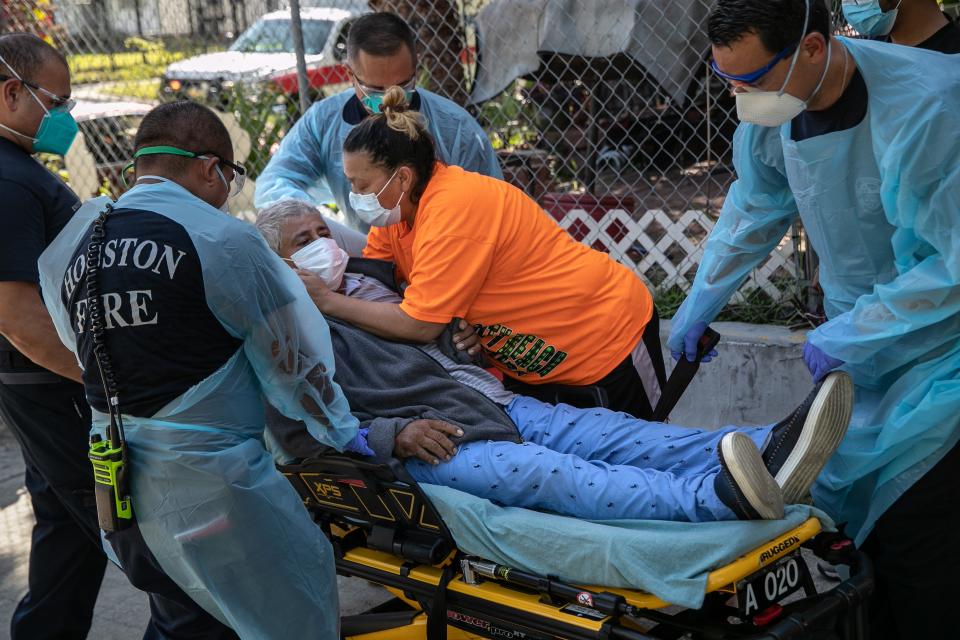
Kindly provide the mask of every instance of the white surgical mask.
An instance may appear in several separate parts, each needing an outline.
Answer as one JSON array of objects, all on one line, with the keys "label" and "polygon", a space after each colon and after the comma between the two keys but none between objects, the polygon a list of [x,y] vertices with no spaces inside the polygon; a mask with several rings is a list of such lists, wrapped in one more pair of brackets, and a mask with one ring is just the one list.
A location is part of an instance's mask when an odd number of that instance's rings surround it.
[{"label": "white surgical mask", "polygon": [[298,267],[309,271],[321,278],[330,289],[335,291],[339,289],[350,256],[330,238],[319,238],[292,254],[291,258]]},{"label": "white surgical mask", "polygon": [[384,227],[398,223],[401,218],[400,202],[405,192],[402,192],[395,206],[391,209],[384,208],[377,199],[397,174],[398,168],[380,190],[375,194],[359,194],[352,192],[349,195],[350,204],[359,218],[371,226]]},{"label": "white surgical mask", "polygon": [[736,94],[736,102],[738,118],[743,122],[747,122],[767,127],[777,127],[791,120],[807,109],[809,103],[819,92],[825,80],[829,67],[832,51],[832,42],[828,42],[828,51],[826,63],[818,83],[807,100],[803,100],[784,92],[792,74],[799,51],[799,45],[780,91],[764,91],[748,88],[743,92]]}]

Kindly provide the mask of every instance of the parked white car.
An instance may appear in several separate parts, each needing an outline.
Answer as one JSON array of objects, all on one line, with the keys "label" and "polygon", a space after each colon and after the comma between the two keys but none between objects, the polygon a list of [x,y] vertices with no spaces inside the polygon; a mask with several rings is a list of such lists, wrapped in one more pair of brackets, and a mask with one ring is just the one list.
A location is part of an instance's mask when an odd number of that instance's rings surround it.
[{"label": "parked white car", "polygon": [[149,104],[125,101],[110,101],[102,102],[79,100],[71,112],[78,124],[79,133],[63,161],[71,186],[83,199],[95,195],[105,182],[115,196],[125,191],[121,178],[121,169],[132,159],[135,134],[144,116],[153,106]]},{"label": "parked white car", "polygon": [[[277,11],[265,15],[240,35],[227,51],[204,54],[170,64],[162,77],[160,99],[165,100],[189,98],[217,106],[229,105],[229,93],[240,84],[256,89],[267,84],[294,99],[298,94],[296,63],[289,11]],[[308,76],[311,92],[318,94],[340,90],[348,80],[346,69],[343,65],[346,55],[346,36],[350,23],[363,13],[359,10],[317,7],[300,9]]]}]

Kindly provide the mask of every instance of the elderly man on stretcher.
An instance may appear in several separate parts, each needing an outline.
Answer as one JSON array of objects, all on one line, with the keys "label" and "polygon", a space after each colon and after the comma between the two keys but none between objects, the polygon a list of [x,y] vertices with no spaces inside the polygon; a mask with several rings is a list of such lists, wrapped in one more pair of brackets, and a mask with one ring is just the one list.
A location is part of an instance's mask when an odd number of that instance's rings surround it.
[{"label": "elderly man on stretcher", "polygon": [[[854,397],[850,380],[842,371],[829,375],[789,416],[774,425],[703,430],[641,420],[624,413],[549,404],[507,391],[495,377],[471,362],[465,350],[453,349],[449,329],[434,344],[418,345],[388,341],[333,318],[328,318],[336,361],[336,378],[362,427],[349,449],[367,456],[405,459],[405,467],[418,482],[449,486],[503,505],[545,510],[585,519],[648,519],[698,522],[740,519],[780,519],[785,505],[804,500],[812,483],[845,434]],[[353,259],[347,269],[347,255],[334,244],[319,212],[303,203],[285,200],[261,211],[256,224],[269,244],[283,258],[299,267],[302,277],[321,277],[330,288],[362,299],[396,303],[401,300],[388,263]],[[272,435],[285,455],[301,458],[316,457],[324,452],[303,426],[274,413],[267,420]]]}]

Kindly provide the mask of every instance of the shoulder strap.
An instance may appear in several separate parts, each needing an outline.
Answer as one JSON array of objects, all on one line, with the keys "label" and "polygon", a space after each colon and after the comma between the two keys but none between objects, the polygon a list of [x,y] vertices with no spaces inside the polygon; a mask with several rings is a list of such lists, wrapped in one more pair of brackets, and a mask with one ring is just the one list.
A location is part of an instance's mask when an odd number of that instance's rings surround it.
[{"label": "shoulder strap", "polygon": [[457,552],[450,562],[443,569],[433,599],[432,604],[427,614],[426,640],[447,640],[447,597],[448,585],[457,574],[457,570],[460,565],[460,552]]},{"label": "shoulder strap", "polygon": [[657,422],[665,421],[695,376],[701,364],[701,359],[715,347],[721,338],[720,334],[708,327],[700,339],[697,346],[697,354],[695,359],[692,363],[683,354],[678,360],[666,384],[661,390],[661,395],[653,414],[652,421]]}]

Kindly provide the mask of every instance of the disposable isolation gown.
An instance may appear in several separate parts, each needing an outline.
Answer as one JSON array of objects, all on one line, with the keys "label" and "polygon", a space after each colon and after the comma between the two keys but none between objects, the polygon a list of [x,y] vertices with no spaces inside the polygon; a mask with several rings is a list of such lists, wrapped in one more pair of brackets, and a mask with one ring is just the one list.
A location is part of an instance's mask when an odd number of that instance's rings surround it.
[{"label": "disposable isolation gown", "polygon": [[[314,104],[286,135],[279,148],[257,180],[254,204],[260,208],[280,199],[293,198],[317,204],[335,202],[344,215],[349,226],[366,233],[369,227],[358,218],[349,203],[350,186],[344,175],[342,157],[343,142],[354,127],[342,117],[345,104],[355,95],[353,88]],[[426,90],[416,89],[420,99],[420,110],[434,139],[439,158],[446,163],[499,179],[503,177],[496,155],[485,133],[469,113],[451,101]],[[352,254],[351,248],[343,247]]]},{"label": "disposable isolation gown", "polygon": [[814,497],[837,521],[848,521],[847,532],[861,544],[879,516],[960,440],[960,111],[960,65],[939,53],[867,41],[839,38],[854,58],[866,83],[869,99],[866,118],[859,126],[794,143],[790,138],[790,122],[777,129],[741,124],[735,136],[734,157],[738,180],[731,186],[717,225],[710,235],[692,290],[673,320],[669,348],[680,351],[684,334],[699,320],[711,321],[748,275],[779,242],[798,213],[821,260],[820,276],[829,321],[809,333],[808,340],[827,354],[843,361],[857,386],[853,419],[848,434],[813,488]]},{"label": "disposable isolation gown", "polygon": [[[252,227],[217,211],[175,183],[139,184],[120,198],[115,207],[155,212],[184,227],[199,257],[208,308],[227,331],[243,344],[218,370],[174,399],[149,418],[125,416],[134,511],[144,538],[164,570],[199,604],[245,638],[337,638],[339,621],[335,570],[331,547],[303,507],[295,491],[277,471],[263,445],[264,395],[286,416],[305,421],[312,436],[339,449],[357,433],[357,425],[338,386],[332,382],[334,363],[327,325],[292,270],[271,251]],[[77,354],[77,340],[61,292],[68,263],[90,225],[109,200],[101,197],[87,202],[39,259],[43,293],[61,340]],[[108,417],[94,410],[93,433],[104,433]],[[317,372],[325,373],[327,385],[318,384]],[[123,355],[113,352],[114,364]],[[193,346],[182,344],[185,355]],[[161,357],[178,358],[176,352]]]}]

